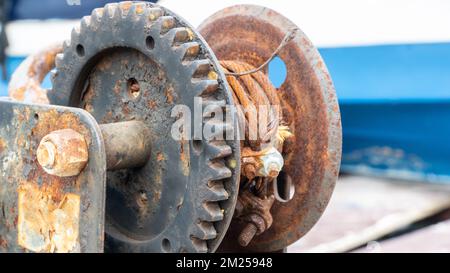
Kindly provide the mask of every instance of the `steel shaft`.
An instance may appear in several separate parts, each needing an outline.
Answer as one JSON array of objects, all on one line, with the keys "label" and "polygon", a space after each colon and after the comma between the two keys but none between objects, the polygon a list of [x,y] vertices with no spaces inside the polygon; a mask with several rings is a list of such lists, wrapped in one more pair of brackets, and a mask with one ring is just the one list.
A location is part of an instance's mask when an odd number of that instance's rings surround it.
[{"label": "steel shaft", "polygon": [[143,122],[137,121],[125,121],[127,122],[122,122],[103,124],[100,125],[104,140],[107,163],[107,170],[115,170],[129,168],[134,168],[142,166],[147,162],[150,156],[150,150],[151,148],[148,140],[150,139],[150,132]]}]

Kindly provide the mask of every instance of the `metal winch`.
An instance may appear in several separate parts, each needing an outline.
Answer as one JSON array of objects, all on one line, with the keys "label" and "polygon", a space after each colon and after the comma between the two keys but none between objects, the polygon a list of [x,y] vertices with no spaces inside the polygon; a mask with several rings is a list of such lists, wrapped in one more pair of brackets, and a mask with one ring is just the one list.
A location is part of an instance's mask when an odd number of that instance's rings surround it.
[{"label": "metal winch", "polygon": [[[318,52],[304,34],[289,20],[272,10],[254,5],[238,5],[217,12],[195,29],[177,15],[160,6],[145,2],[121,2],[93,10],[72,32],[70,40],[28,57],[14,73],[9,86],[9,98],[0,99],[0,197],[2,217],[0,221],[0,252],[183,252],[270,252],[282,250],[305,234],[316,223],[330,199],[338,173],[341,153],[341,133],[339,109],[331,78]],[[270,82],[267,64],[276,56],[286,65],[287,77],[278,89]],[[40,88],[40,83],[51,70],[53,84],[51,91]]]}]

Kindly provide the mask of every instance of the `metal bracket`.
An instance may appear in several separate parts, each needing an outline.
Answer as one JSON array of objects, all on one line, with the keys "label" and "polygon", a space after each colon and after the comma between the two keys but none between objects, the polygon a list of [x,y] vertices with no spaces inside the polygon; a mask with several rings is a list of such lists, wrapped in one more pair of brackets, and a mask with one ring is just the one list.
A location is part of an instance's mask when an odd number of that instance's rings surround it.
[{"label": "metal bracket", "polygon": [[[99,125],[90,114],[82,109],[49,105],[28,104],[0,99],[0,252],[103,252],[106,174],[106,160],[104,142]],[[88,145],[89,161],[81,173],[77,176],[61,177],[48,174],[42,168],[36,159],[36,151],[41,139],[52,131],[71,128],[84,136]]]}]

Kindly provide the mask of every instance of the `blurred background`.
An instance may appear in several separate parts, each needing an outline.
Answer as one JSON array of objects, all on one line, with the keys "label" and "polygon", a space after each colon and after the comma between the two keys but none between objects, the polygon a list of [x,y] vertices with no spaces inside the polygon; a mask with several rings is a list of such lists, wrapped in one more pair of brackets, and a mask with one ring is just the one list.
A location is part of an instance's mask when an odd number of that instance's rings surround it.
[{"label": "blurred background", "polygon": [[[222,8],[236,4],[255,4],[272,8],[287,17],[302,29],[319,50],[329,70],[337,92],[342,117],[343,135],[343,153],[340,178],[330,204],[318,224],[303,238],[289,248],[289,252],[450,252],[450,15],[450,1],[442,0],[296,0],[249,0],[245,1],[231,0],[214,1],[200,0],[162,0],[157,2],[181,15],[195,27],[209,16]],[[90,14],[92,9],[115,1],[93,0],[1,0],[1,37],[0,60],[4,73],[0,86],[0,96],[6,96],[8,78],[26,56],[54,43],[69,38],[72,29],[82,16]],[[282,62],[275,60],[269,64],[269,76],[276,85],[281,85],[287,75]],[[46,79],[42,86],[51,88],[50,80]]]}]

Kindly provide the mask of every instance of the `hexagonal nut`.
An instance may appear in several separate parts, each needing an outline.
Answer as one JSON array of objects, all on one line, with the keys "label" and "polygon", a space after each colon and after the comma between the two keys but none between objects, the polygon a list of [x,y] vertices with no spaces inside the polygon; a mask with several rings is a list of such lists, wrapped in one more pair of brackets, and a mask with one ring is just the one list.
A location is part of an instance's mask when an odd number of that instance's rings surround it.
[{"label": "hexagonal nut", "polygon": [[261,163],[257,175],[259,176],[266,177],[270,177],[274,178],[278,176],[278,175],[282,169],[284,164],[284,160],[282,156],[279,151],[272,147],[264,155],[260,156],[259,161]]},{"label": "hexagonal nut", "polygon": [[84,136],[77,132],[71,129],[64,129],[60,130],[54,131],[42,138],[39,145],[36,153],[38,162],[45,171],[49,174],[62,177],[77,176],[84,168],[88,161],[88,148]]}]

